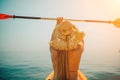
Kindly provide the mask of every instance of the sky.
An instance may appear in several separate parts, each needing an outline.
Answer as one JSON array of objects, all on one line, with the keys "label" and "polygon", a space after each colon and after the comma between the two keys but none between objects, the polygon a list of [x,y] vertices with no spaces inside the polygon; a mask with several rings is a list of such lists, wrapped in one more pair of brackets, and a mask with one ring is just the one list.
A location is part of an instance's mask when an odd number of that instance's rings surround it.
[{"label": "sky", "polygon": [[[23,16],[32,16],[47,17],[51,17],[55,18],[60,17],[74,19],[82,19],[109,20],[114,20],[118,18],[120,18],[120,0],[0,0],[0,13],[4,13],[12,15]],[[6,20],[0,20],[0,51],[21,51],[47,53],[49,53],[49,43],[51,36],[53,30],[56,23],[56,21],[44,20],[33,20],[15,19],[10,19]],[[84,37],[85,43],[85,47],[84,51],[85,55],[90,55],[90,53],[95,53],[97,54],[93,56],[97,56],[103,53],[119,53],[120,51],[120,29],[111,24],[99,23],[94,23],[72,22],[80,31],[84,31],[85,33],[85,39]]]}]

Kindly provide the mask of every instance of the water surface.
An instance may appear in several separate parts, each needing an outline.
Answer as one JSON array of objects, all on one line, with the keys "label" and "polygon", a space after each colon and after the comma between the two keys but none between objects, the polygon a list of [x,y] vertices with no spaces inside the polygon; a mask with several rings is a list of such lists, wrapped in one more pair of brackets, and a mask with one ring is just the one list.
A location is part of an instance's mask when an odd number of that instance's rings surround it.
[{"label": "water surface", "polygon": [[[0,54],[0,80],[44,80],[47,75],[52,71],[52,66],[51,62],[50,55],[49,53],[45,53],[29,52],[11,52],[1,51]],[[80,68],[83,73],[88,77],[88,80],[120,80],[120,55],[119,53],[115,56],[114,54],[114,59],[112,56],[108,58],[101,58],[101,60],[99,60],[95,58],[90,58],[90,56],[83,56]]]}]

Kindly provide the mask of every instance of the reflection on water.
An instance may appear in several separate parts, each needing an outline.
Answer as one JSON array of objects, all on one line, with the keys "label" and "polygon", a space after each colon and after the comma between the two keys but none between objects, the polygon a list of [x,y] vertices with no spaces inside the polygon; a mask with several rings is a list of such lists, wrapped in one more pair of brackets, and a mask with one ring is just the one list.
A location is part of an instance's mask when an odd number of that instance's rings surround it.
[{"label": "reflection on water", "polygon": [[[50,59],[50,54],[48,53],[26,53],[20,52],[22,53],[14,52],[0,52],[0,80],[44,80],[47,75],[49,74],[52,69],[52,65]],[[83,56],[80,68],[82,71],[88,78],[88,80],[120,80],[120,56],[118,53],[115,57],[115,54],[113,59],[112,56],[107,57],[109,58],[103,58],[102,56],[101,60],[94,58],[90,58],[90,56]]]}]

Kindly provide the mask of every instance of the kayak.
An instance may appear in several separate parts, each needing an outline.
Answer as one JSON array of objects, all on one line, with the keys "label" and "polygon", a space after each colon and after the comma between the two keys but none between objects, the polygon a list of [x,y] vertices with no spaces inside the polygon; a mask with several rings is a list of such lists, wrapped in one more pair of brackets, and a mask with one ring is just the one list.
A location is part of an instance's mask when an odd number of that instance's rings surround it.
[{"label": "kayak", "polygon": [[[87,80],[87,78],[79,69],[78,71],[78,79],[76,80]],[[53,80],[54,75],[54,71],[52,71],[46,78],[45,80]]]}]

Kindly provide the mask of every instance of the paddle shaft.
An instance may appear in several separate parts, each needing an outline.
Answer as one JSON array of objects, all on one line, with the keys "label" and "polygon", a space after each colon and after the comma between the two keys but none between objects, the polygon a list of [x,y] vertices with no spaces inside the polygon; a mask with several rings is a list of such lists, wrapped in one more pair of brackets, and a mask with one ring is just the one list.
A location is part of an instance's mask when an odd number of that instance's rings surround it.
[{"label": "paddle shaft", "polygon": [[[57,18],[47,18],[39,17],[35,17],[23,16],[17,16],[13,15],[13,18],[17,18],[26,19],[30,19],[43,20],[57,20]],[[112,23],[112,21],[107,21],[95,20],[83,20],[71,19],[62,19],[65,20],[73,21],[80,22],[95,22],[99,23],[97,22],[102,23]]]}]

